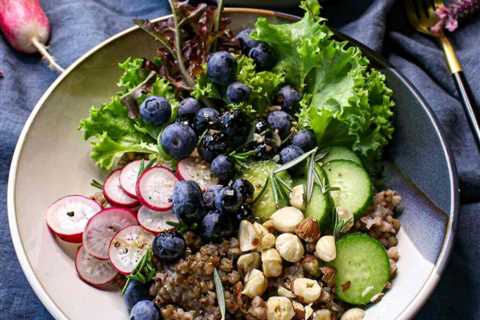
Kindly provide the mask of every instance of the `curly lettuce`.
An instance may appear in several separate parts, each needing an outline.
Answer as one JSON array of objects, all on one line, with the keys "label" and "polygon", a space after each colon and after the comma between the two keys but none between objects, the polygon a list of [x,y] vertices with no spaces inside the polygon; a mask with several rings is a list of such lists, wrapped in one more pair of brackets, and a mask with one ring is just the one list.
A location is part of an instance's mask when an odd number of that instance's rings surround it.
[{"label": "curly lettuce", "polygon": [[275,51],[279,60],[274,70],[285,73],[286,80],[304,92],[298,117],[299,125],[313,130],[320,146],[343,145],[351,148],[367,159],[378,159],[383,148],[392,137],[393,129],[391,122],[393,102],[391,90],[385,85],[385,77],[378,71],[369,68],[369,61],[357,47],[349,47],[347,43],[334,40],[333,35],[319,15],[320,7],[316,0],[304,0],[301,6],[306,12],[304,18],[295,23],[275,25],[262,18],[258,19],[252,37],[259,41],[267,42]]},{"label": "curly lettuce", "polygon": [[[122,99],[130,91],[141,85],[147,76],[142,68],[142,59],[133,59],[129,58],[119,66],[125,71],[118,82],[120,90],[110,101],[100,106],[91,106],[89,117],[81,121],[80,128],[83,132],[85,140],[91,141],[91,157],[101,169],[111,170],[123,155],[130,152],[150,154],[151,156],[167,162],[171,160],[157,145],[157,139],[161,128],[145,123],[137,117],[132,117]],[[169,100],[174,110],[178,104],[173,91],[168,81],[157,76],[149,88],[151,95],[162,96]],[[138,103],[144,100],[147,95],[143,94],[136,98]],[[174,112],[172,118],[176,117]]]}]

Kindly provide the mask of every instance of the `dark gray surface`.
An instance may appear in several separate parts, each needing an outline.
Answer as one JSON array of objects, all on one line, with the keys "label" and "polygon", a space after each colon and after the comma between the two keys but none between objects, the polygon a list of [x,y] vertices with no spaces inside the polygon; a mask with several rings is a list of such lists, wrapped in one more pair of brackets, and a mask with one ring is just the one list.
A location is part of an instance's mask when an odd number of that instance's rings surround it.
[{"label": "dark gray surface", "polygon": [[[342,31],[373,48],[382,52],[386,58],[416,86],[429,103],[439,119],[455,156],[460,176],[464,202],[459,219],[458,235],[451,261],[437,289],[416,319],[480,319],[479,299],[480,295],[480,281],[477,275],[480,265],[478,257],[480,253],[478,227],[480,205],[474,202],[480,201],[480,170],[479,153],[475,147],[452,82],[445,65],[442,54],[434,41],[415,33],[410,29],[400,6],[402,1],[387,0],[365,1],[340,0],[327,2],[324,13]],[[37,100],[57,75],[38,62],[38,58],[16,53],[0,38],[0,69],[6,78],[0,80],[0,178],[2,182],[0,189],[2,195],[0,223],[0,307],[2,319],[47,319],[51,318],[35,297],[24,277],[15,257],[8,230],[6,206],[6,184],[9,166],[16,141],[24,122]],[[166,1],[130,0],[44,0],[43,4],[51,20],[53,32],[51,50],[62,65],[66,66],[105,38],[131,25],[131,18],[160,16],[166,12]],[[480,48],[477,43],[480,36],[480,19],[467,24],[457,32],[453,39],[478,103],[480,96]]]}]

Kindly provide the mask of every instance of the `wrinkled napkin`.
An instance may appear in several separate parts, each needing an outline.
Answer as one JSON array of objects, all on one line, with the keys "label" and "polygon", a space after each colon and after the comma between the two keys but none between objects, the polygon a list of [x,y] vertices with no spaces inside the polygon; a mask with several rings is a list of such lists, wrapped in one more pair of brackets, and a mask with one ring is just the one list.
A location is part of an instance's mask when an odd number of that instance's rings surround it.
[{"label": "wrinkled napkin", "polygon": [[[456,241],[450,261],[437,289],[415,319],[480,319],[480,278],[477,273],[480,268],[480,218],[476,215],[480,208],[480,154],[476,148],[460,103],[441,51],[435,41],[413,31],[406,19],[401,1],[387,0],[339,0],[325,2],[323,14],[329,19],[331,25],[381,53],[418,88],[435,112],[442,126],[455,157],[462,188],[462,203]],[[20,132],[35,103],[58,75],[49,69],[37,57],[17,53],[0,37],[0,71],[5,76],[0,81],[0,295],[1,319],[48,319],[52,318],[33,293],[20,268],[14,252],[8,228],[6,201],[7,178],[12,155]],[[166,14],[169,10],[167,0],[152,1],[148,0],[43,0],[42,3],[50,19],[53,32],[49,48],[61,65],[67,66],[93,47],[110,36],[132,25],[132,19],[139,17],[152,18]],[[480,99],[480,20],[478,16],[465,23],[451,36],[478,103]],[[299,12],[292,8],[293,13]]]}]

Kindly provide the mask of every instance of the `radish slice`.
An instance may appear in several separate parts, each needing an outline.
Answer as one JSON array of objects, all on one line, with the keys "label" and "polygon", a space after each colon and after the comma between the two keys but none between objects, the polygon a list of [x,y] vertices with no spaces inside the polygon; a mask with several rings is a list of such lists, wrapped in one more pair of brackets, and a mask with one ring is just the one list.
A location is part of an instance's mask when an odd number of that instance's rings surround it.
[{"label": "radish slice", "polygon": [[201,160],[197,158],[185,158],[178,163],[176,173],[177,178],[181,180],[192,180],[198,183],[202,190],[206,190],[210,185],[214,185],[218,184],[218,178],[210,171],[208,163]]},{"label": "radish slice", "polygon": [[101,211],[91,218],[88,223],[83,234],[83,244],[87,252],[98,259],[105,260],[109,258],[108,251],[110,243],[117,232],[128,226],[136,225],[138,224],[135,216],[131,211],[123,208],[109,208]]},{"label": "radish slice", "polygon": [[155,166],[144,171],[140,178],[138,179],[136,187],[137,194],[140,202],[153,210],[160,211],[168,211],[172,206],[171,199],[174,187],[178,180],[170,170],[159,166]]},{"label": "radish slice", "polygon": [[81,195],[69,195],[58,200],[49,206],[46,212],[46,221],[49,228],[60,238],[68,242],[79,243],[82,241],[82,235],[89,219],[103,209],[96,201]]},{"label": "radish slice", "polygon": [[112,264],[120,273],[125,275],[129,274],[134,270],[138,263],[146,252],[151,247],[154,237],[155,237],[153,233],[147,231],[140,226],[129,226],[118,232],[111,241],[109,249],[109,257]]},{"label": "radish slice", "polygon": [[178,222],[177,217],[170,211],[154,211],[143,205],[138,212],[137,218],[140,225],[147,230],[157,234],[166,231],[173,229],[173,227],[166,222]]},{"label": "radish slice", "polygon": [[108,202],[115,206],[130,207],[134,207],[139,202],[134,198],[130,197],[121,187],[120,182],[121,169],[117,169],[110,174],[107,178],[104,184],[104,188],[103,193]]},{"label": "radish slice", "polygon": [[78,250],[75,261],[75,266],[78,274],[81,279],[88,284],[93,286],[97,288],[105,288],[111,284],[117,276],[118,272],[108,260],[101,260],[89,255],[82,245]]},{"label": "radish slice", "polygon": [[120,185],[123,190],[131,197],[135,198],[137,197],[136,192],[136,183],[138,179],[141,164],[143,160],[137,160],[132,162],[131,162],[124,167],[121,171],[120,178]]}]

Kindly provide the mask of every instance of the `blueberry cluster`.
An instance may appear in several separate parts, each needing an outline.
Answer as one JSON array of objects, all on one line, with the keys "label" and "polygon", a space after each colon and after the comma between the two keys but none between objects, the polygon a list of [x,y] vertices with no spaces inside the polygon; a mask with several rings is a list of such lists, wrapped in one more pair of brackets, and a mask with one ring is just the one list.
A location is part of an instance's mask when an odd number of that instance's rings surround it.
[{"label": "blueberry cluster", "polygon": [[210,186],[204,193],[195,181],[179,181],[175,186],[173,196],[173,212],[181,223],[193,228],[198,227],[199,233],[204,241],[208,242],[213,241],[220,241],[235,235],[240,221],[253,216],[248,204],[253,195],[254,189],[251,183],[243,179],[234,179],[228,186],[218,185]]}]

